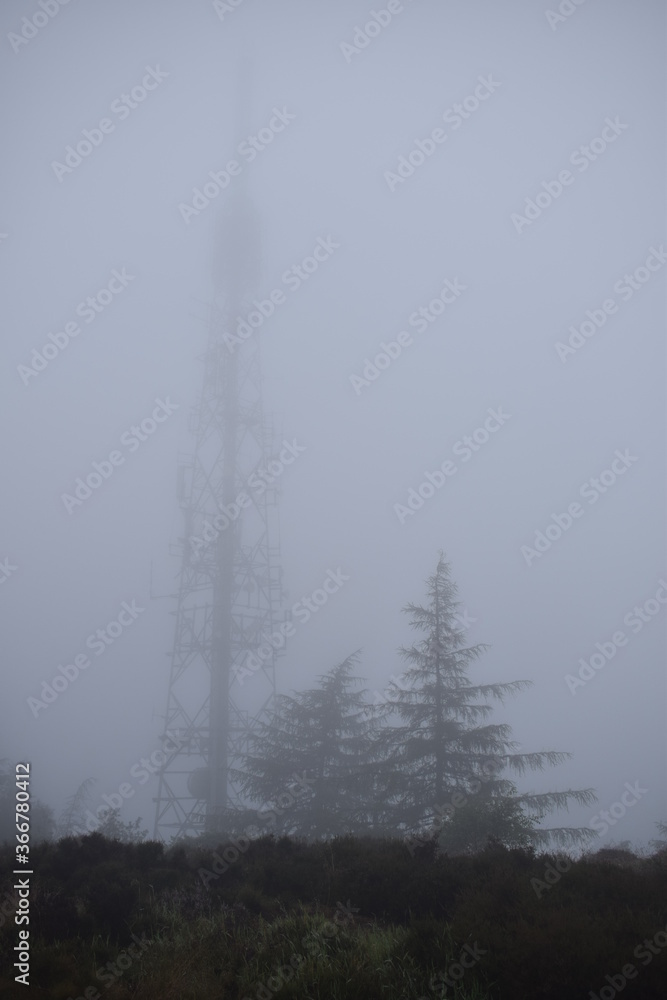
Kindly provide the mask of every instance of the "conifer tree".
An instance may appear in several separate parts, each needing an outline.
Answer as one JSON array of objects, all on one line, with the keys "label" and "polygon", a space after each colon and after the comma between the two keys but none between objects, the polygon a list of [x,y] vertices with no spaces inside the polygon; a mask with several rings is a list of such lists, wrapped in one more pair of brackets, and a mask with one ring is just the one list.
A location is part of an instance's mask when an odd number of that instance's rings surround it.
[{"label": "conifer tree", "polygon": [[[450,577],[450,569],[441,553],[435,574],[427,582],[428,603],[424,606],[409,604],[403,611],[411,616],[410,626],[423,634],[420,641],[399,651],[409,665],[404,675],[407,683],[397,696],[394,707],[400,722],[380,734],[386,762],[393,767],[395,784],[391,800],[397,824],[407,831],[442,828],[445,839],[451,818],[470,801],[476,800],[477,836],[480,819],[485,819],[493,836],[493,817],[504,816],[503,824],[513,812],[517,839],[526,834],[525,818],[529,819],[533,843],[577,843],[591,836],[592,830],[565,828],[546,831],[535,827],[552,810],[567,807],[572,801],[587,805],[596,799],[591,789],[521,795],[509,774],[520,775],[564,762],[571,754],[554,751],[518,753],[509,725],[487,721],[493,710],[492,701],[500,702],[531,685],[529,681],[474,685],[468,678],[468,668],[488,646],[484,644],[465,646],[465,631],[459,626],[457,589]],[[492,803],[508,799],[521,809],[521,818],[514,808],[493,811]],[[458,830],[463,826],[460,816],[456,822]]]},{"label": "conifer tree", "polygon": [[245,795],[262,804],[257,812],[260,820],[270,812],[274,816],[278,830],[308,837],[322,837],[344,832],[367,832],[375,771],[372,761],[373,733],[377,725],[377,713],[366,703],[363,691],[354,690],[362,679],[353,675],[357,657],[353,654],[322,677],[317,688],[278,697],[275,708],[266,720],[257,725],[235,777]]}]

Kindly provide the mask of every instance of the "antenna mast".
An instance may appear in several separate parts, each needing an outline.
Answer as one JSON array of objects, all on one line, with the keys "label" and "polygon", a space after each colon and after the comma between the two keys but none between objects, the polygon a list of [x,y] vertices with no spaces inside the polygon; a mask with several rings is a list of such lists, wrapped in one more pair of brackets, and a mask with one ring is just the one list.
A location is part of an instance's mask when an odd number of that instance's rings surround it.
[{"label": "antenna mast", "polygon": [[[193,412],[194,453],[179,465],[179,502],[184,514],[185,536],[179,542],[181,565],[164,732],[179,735],[179,745],[159,774],[154,836],[162,840],[224,830],[227,812],[242,804],[230,774],[244,748],[253,718],[261,715],[275,697],[275,662],[278,652],[267,640],[275,631],[282,598],[276,486],[261,479],[262,489],[249,486],[251,475],[264,471],[273,456],[272,433],[264,420],[258,331],[234,347],[224,340],[252,310],[260,271],[260,233],[243,173],[234,179],[218,245],[215,279],[216,295],[211,305],[200,404]],[[238,76],[236,135],[241,136],[248,121],[250,67],[246,59]],[[250,653],[256,670],[248,677],[247,661]]]}]

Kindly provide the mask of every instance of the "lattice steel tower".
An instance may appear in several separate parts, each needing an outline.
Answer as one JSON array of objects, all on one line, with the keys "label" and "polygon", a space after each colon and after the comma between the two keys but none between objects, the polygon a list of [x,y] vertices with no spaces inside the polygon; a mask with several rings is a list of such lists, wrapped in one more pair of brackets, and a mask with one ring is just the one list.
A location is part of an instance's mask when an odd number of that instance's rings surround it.
[{"label": "lattice steel tower", "polygon": [[[194,454],[179,464],[179,502],[184,513],[185,537],[180,540],[181,567],[164,732],[178,732],[180,744],[159,774],[154,833],[159,839],[223,830],[226,811],[240,803],[229,773],[242,749],[253,717],[259,716],[275,695],[275,660],[278,652],[265,640],[275,633],[282,596],[277,513],[277,481],[261,476],[272,458],[273,437],[263,414],[260,362],[260,337],[257,329],[239,345],[225,342],[223,335],[236,332],[239,320],[253,310],[252,297],[256,294],[260,255],[259,227],[241,175],[231,193],[217,250],[218,293],[211,306],[201,401],[193,412]],[[252,677],[244,667],[250,653],[255,653]]]}]

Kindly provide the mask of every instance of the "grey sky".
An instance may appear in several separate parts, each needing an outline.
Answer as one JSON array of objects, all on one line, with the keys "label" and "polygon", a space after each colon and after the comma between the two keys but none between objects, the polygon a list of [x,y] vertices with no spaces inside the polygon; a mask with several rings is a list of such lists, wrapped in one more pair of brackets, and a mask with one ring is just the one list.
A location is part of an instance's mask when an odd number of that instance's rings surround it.
[{"label": "grey sky", "polygon": [[[176,495],[176,458],[191,448],[187,412],[197,403],[223,206],[244,183],[261,217],[263,253],[257,299],[280,287],[287,299],[261,327],[266,406],[283,437],[307,448],[282,476],[281,539],[288,607],[339,567],[351,578],[296,635],[278,666],[280,690],[306,685],[358,647],[370,688],[382,689],[403,668],[395,650],[412,636],[400,607],[421,599],[442,547],[473,623],[470,641],[492,644],[471,675],[480,681],[531,678],[535,686],[497,710],[524,748],[571,750],[570,763],[522,782],[522,788],[595,787],[604,810],[636,779],[649,790],[608,836],[646,843],[667,815],[665,796],[665,606],[635,630],[623,618],[654,596],[665,579],[665,198],[664,5],[656,0],[586,0],[560,21],[546,15],[557,3],[406,0],[362,50],[343,48],[385,3],[244,0],[228,13],[209,2],[71,0],[28,40],[10,41],[40,6],[6,0],[0,12],[5,145],[0,260],[5,279],[2,383],[4,426],[2,558],[15,567],[0,588],[4,662],[1,756],[33,759],[35,793],[58,809],[85,776],[97,777],[96,794],[117,789],[137,760],[156,749],[167,692],[174,601],[149,599],[150,564],[156,594],[174,593],[178,564],[168,549],[184,532]],[[34,718],[26,701],[132,600],[145,609],[57,701]],[[118,448],[125,459],[89,498],[69,514],[60,496]],[[188,223],[179,207],[236,156],[243,170]],[[629,641],[574,694],[565,680],[620,629]],[[79,321],[80,332],[35,376],[18,372],[65,324]],[[403,330],[413,339],[368,386],[350,380]],[[447,458],[457,469],[413,515],[395,512]],[[277,110],[295,117],[248,163],[237,150],[243,137],[268,127]],[[293,291],[281,277],[311,253],[320,239],[340,245]],[[167,398],[179,407],[133,450],[120,439]],[[575,501],[582,513],[539,557],[521,553]],[[105,118],[114,125],[68,174],[52,166]],[[409,317],[439,296],[447,279],[465,287],[421,333]],[[582,485],[611,467],[617,451],[633,456],[594,503],[581,495]],[[237,67],[246,53],[252,65],[245,129],[236,127]],[[465,462],[462,442],[500,408],[509,416]],[[146,784],[126,810],[153,825],[152,786]],[[600,327],[569,354],[555,346],[597,315]],[[109,286],[113,299],[88,323],[76,307]],[[121,112],[122,95],[140,85],[151,69],[145,100]],[[585,826],[595,810],[574,808],[568,820]],[[534,221],[515,221],[541,192]],[[468,99],[466,119],[453,109]]]}]

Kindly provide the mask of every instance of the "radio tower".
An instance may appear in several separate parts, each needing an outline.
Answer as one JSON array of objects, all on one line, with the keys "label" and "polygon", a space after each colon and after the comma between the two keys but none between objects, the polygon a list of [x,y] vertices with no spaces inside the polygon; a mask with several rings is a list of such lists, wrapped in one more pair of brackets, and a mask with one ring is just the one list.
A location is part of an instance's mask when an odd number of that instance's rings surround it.
[{"label": "radio tower", "polygon": [[[260,244],[257,220],[241,175],[234,179],[217,253],[215,298],[211,306],[200,403],[193,412],[194,454],[179,463],[179,502],[184,513],[185,535],[179,544],[181,565],[164,734],[178,732],[178,749],[170,754],[159,776],[153,837],[163,839],[224,830],[227,811],[240,804],[230,773],[243,749],[253,717],[259,717],[275,696],[275,650],[265,640],[275,631],[282,595],[277,514],[277,489],[262,478],[263,492],[248,486],[250,475],[264,471],[272,456],[272,436],[263,415],[259,335],[257,330],[241,344],[228,345],[222,337],[237,330],[238,318],[251,312],[260,269]],[[247,656],[262,647],[261,667],[249,677],[244,667]],[[237,136],[244,121],[242,106],[248,88],[240,88]],[[246,507],[238,501],[241,494],[250,499]]]}]

